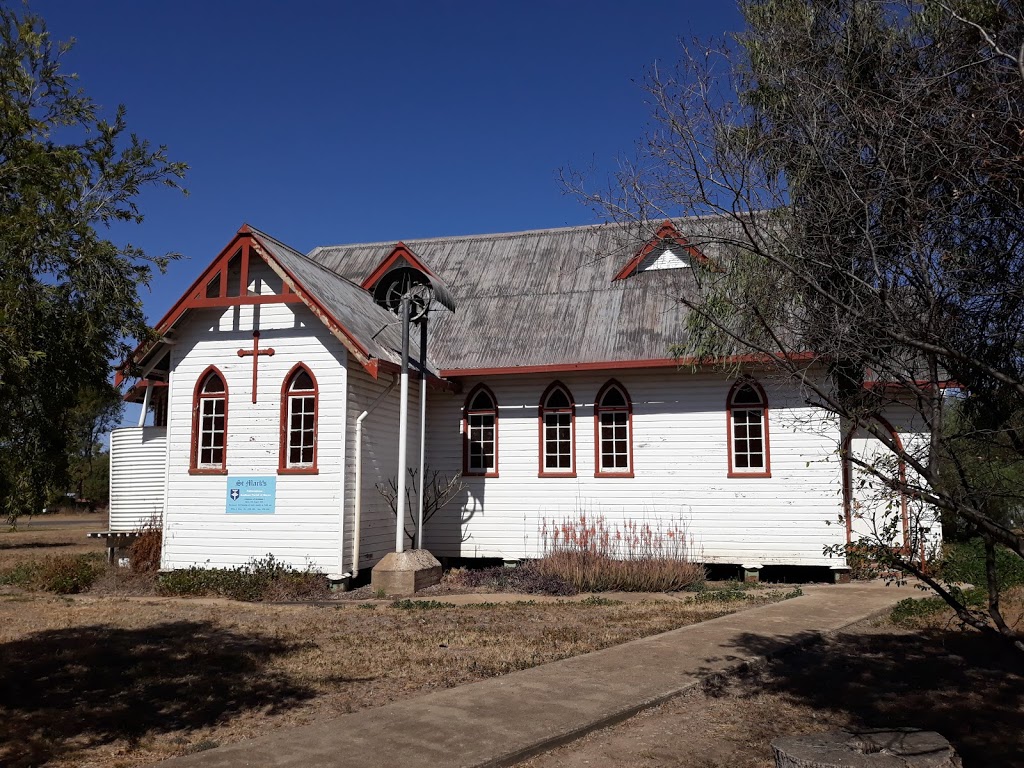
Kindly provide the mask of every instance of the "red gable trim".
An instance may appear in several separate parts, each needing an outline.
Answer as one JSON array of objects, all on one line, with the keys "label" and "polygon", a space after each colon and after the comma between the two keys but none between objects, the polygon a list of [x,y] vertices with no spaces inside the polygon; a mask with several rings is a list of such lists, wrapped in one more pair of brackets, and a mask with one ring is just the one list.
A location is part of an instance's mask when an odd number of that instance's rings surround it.
[{"label": "red gable trim", "polygon": [[376,283],[390,270],[399,259],[404,259],[413,267],[431,277],[438,277],[400,240],[386,258],[379,264],[360,285],[365,290],[371,290]]},{"label": "red gable trim", "polygon": [[[273,303],[304,303],[373,377],[377,377],[377,361],[371,358],[368,350],[328,311],[309,293],[289,271],[276,261],[247,224],[243,224],[232,239],[155,326],[155,331],[162,336],[168,332],[187,310],[192,309]],[[262,259],[283,279],[283,293],[276,295],[248,296],[247,281],[249,261],[253,254]],[[241,254],[241,268],[242,278],[238,296],[227,296],[227,276],[229,262],[237,254]],[[151,351],[158,342],[146,342],[139,345],[131,355],[132,359],[139,360]],[[207,297],[207,287],[219,275],[221,280],[217,297]]]},{"label": "red gable trim", "polygon": [[626,278],[634,274],[644,258],[665,241],[669,240],[687,251],[694,259],[703,264],[708,262],[707,257],[680,234],[671,221],[666,220],[659,228],[655,234],[614,277],[613,281]]},{"label": "red gable trim", "polygon": [[[650,369],[723,364],[765,364],[771,362],[773,358],[759,354],[752,354],[709,359],[695,357],[593,362],[483,368],[447,369],[440,370],[439,374],[445,378],[518,374],[571,372],[576,371],[599,371],[633,369]],[[815,355],[808,353],[803,354],[793,353],[786,356],[790,360],[796,362],[807,362],[817,359]]]}]

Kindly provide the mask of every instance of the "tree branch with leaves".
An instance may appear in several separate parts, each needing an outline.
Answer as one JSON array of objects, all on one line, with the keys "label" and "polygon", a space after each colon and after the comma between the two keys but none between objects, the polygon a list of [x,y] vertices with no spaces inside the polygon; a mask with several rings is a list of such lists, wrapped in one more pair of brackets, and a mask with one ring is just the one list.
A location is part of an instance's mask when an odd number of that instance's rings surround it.
[{"label": "tree branch with leaves", "polygon": [[[1019,1],[908,3],[873,0],[748,0],[741,2],[746,28],[729,42],[687,44],[675,72],[652,71],[646,82],[655,124],[610,182],[596,189],[582,173],[565,172],[564,185],[613,220],[652,231],[661,219],[688,217],[686,237],[711,258],[711,268],[695,264],[700,287],[680,298],[692,312],[674,353],[711,363],[739,354],[757,353],[781,375],[799,381],[808,402],[839,421],[844,435],[860,429],[879,441],[894,460],[862,467],[888,489],[933,506],[949,524],[1024,557],[1024,536],[1000,510],[1024,508],[1024,485],[1005,482],[1024,457],[1024,251],[1024,84],[1016,52],[1024,45],[1024,16]],[[1002,619],[997,583],[990,579],[987,610],[974,611],[956,589],[941,588],[933,576],[878,538],[878,551],[890,550],[890,562],[935,588],[968,624],[1008,639],[1024,651],[1024,638]],[[931,436],[925,450],[901,445],[878,420],[888,409],[909,409],[916,429]]]},{"label": "tree branch with leaves", "polygon": [[101,235],[102,230],[116,223],[142,223],[138,197],[145,188],[157,185],[178,189],[188,166],[170,159],[167,150],[129,133],[123,105],[108,122],[63,65],[71,44],[53,42],[41,17],[26,9],[0,6],[0,78],[4,82],[0,107],[0,411],[0,510],[9,519],[40,509],[49,489],[66,485],[73,417],[81,392],[108,387],[112,360],[126,359],[133,341],[151,338],[139,294],[157,270],[163,271],[172,255],[154,256],[133,245],[119,245]]}]

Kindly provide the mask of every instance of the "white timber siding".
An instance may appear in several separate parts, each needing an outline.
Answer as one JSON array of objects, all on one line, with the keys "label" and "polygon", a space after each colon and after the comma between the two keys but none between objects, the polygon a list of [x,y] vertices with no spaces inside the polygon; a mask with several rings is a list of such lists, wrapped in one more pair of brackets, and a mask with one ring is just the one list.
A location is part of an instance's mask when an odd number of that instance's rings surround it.
[{"label": "white timber siding", "polygon": [[[576,374],[556,377],[570,390],[576,404],[576,478],[538,477],[538,401],[555,376],[513,375],[464,380],[461,395],[432,395],[427,461],[448,472],[462,469],[461,412],[466,395],[481,381],[494,392],[499,408],[498,472],[497,478],[465,477],[466,489],[426,527],[425,545],[438,555],[473,557],[535,557],[543,551],[540,530],[545,522],[557,524],[580,516],[604,516],[611,527],[633,522],[663,529],[684,527],[692,539],[692,558],[706,562],[841,566],[845,561],[823,554],[824,546],[843,545],[841,464],[839,458],[840,431],[837,421],[806,405],[797,385],[761,379],[769,401],[771,478],[728,478],[726,399],[733,381],[720,376],[663,370]],[[632,401],[634,478],[595,477],[594,397],[612,376],[623,385]]]},{"label": "white timber siding", "polygon": [[[395,547],[395,516],[387,502],[376,487],[378,483],[386,485],[391,478],[397,479],[400,383],[396,382],[393,389],[362,422],[362,499],[360,549],[359,562],[353,567],[360,571],[370,568]],[[347,411],[348,415],[346,456],[345,523],[347,542],[345,553],[346,570],[353,569],[351,542],[354,526],[356,431],[356,420],[392,382],[391,375],[382,375],[376,381],[360,366],[354,365],[349,369]],[[407,466],[418,470],[419,444],[419,382],[410,378]],[[407,527],[411,529],[416,510],[416,492],[411,493],[413,503],[407,519]],[[428,405],[433,394],[428,393]],[[407,538],[405,548],[411,548]]]},{"label": "white timber siding", "polygon": [[[190,567],[232,567],[270,554],[291,566],[338,574],[342,566],[347,370],[346,350],[302,304],[266,304],[197,311],[179,328],[173,346],[168,418],[172,444],[167,468],[168,482],[162,565],[166,569]],[[319,389],[316,475],[278,475],[282,384],[290,369],[302,361],[316,377]],[[189,474],[193,395],[197,380],[211,363],[224,375],[229,393],[226,458],[228,475],[193,475]],[[227,514],[226,509],[227,479],[242,476],[276,476],[276,506],[273,514]],[[250,268],[250,292],[277,293],[281,282],[266,266],[253,261]],[[276,354],[258,358],[258,403],[252,403],[252,357],[239,357],[238,349],[252,349],[254,327],[261,332],[260,349],[273,348]]]},{"label": "white timber siding", "polygon": [[[851,438],[850,451],[852,458],[850,470],[851,494],[851,542],[866,541],[908,547],[918,554],[923,547],[926,560],[938,557],[942,539],[940,518],[936,510],[911,494],[902,494],[885,483],[881,477],[899,477],[899,461],[883,442],[863,429],[857,429]],[[930,449],[929,432],[922,426],[920,414],[905,405],[889,405],[882,415],[896,432],[906,451],[923,465],[928,466]],[[905,477],[913,486],[923,482],[912,466],[904,466]],[[906,525],[902,522],[905,507]]]},{"label": "white timber siding", "polygon": [[131,427],[112,430],[110,437],[110,484],[109,527],[111,531],[135,531],[150,526],[160,527],[165,498],[166,429],[162,427]]}]

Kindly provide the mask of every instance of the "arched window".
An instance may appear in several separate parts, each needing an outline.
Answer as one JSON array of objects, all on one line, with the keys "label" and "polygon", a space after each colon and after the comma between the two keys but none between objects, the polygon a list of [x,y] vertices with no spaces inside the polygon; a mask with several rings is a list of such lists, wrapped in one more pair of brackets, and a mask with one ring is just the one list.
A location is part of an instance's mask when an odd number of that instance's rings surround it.
[{"label": "arched window", "polygon": [[279,473],[286,474],[317,474],[317,451],[318,389],[315,377],[304,364],[298,363],[285,378],[281,395],[281,423]]},{"label": "arched window", "polygon": [[194,390],[193,407],[193,431],[190,474],[226,474],[226,465],[228,392],[225,379],[217,367],[209,366],[198,379]]},{"label": "arched window", "polygon": [[607,383],[598,394],[595,403],[595,477],[608,476],[633,477],[632,442],[632,411],[631,402],[625,389],[617,382],[613,380]]},{"label": "arched window", "polygon": [[730,391],[727,401],[729,477],[770,477],[770,461],[767,399],[761,387],[753,380],[744,379],[736,382]]},{"label": "arched window", "polygon": [[574,427],[575,413],[574,402],[570,393],[560,382],[554,382],[545,392],[540,401],[539,421],[540,439],[540,476],[552,476],[575,477],[575,450]]},{"label": "arched window", "polygon": [[463,428],[464,442],[464,474],[473,476],[498,477],[498,412],[496,399],[491,391],[485,386],[481,384],[471,391],[465,403]]}]

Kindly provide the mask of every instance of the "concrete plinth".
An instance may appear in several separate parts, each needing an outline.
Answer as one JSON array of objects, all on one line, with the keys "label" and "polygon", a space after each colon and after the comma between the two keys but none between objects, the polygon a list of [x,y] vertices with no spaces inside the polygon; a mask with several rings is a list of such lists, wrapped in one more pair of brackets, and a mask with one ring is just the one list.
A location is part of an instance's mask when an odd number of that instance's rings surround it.
[{"label": "concrete plinth", "polygon": [[442,573],[441,563],[427,550],[411,550],[400,553],[388,553],[371,571],[371,587],[373,591],[396,596],[410,596],[423,589],[439,583]]},{"label": "concrete plinth", "polygon": [[760,571],[763,566],[759,563],[747,563],[741,565],[740,572],[740,576],[743,582],[748,583],[757,583],[760,579]]},{"label": "concrete plinth", "polygon": [[851,582],[851,569],[847,567],[832,567],[833,579],[835,584],[847,584]]}]

